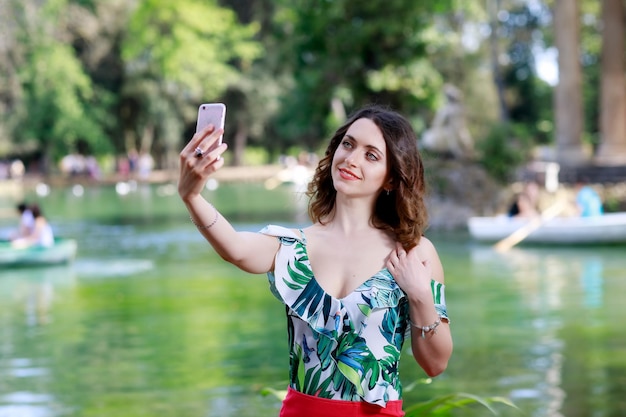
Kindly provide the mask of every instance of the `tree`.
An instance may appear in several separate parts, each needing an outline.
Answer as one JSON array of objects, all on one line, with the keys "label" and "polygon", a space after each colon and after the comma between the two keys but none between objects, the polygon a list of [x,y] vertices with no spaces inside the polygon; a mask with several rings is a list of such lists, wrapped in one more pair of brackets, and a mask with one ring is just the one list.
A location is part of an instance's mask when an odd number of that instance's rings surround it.
[{"label": "tree", "polygon": [[241,79],[239,67],[249,65],[261,52],[260,45],[252,39],[258,29],[256,24],[239,25],[232,10],[219,7],[215,1],[189,0],[145,0],[140,3],[131,17],[129,26],[123,42],[122,56],[126,65],[126,79],[122,94],[122,115],[124,119],[125,133],[129,140],[145,150],[154,148],[164,167],[173,167],[181,139],[193,132],[184,129],[195,120],[198,106],[201,102],[218,101],[229,86],[237,84]]},{"label": "tree", "polygon": [[109,143],[103,129],[111,120],[105,112],[101,112],[98,103],[105,103],[111,98],[105,94],[99,94],[69,45],[64,42],[64,32],[58,30],[57,22],[63,19],[66,2],[60,0],[46,3],[39,8],[33,1],[10,2],[11,14],[14,18],[14,35],[21,45],[10,54],[15,71],[13,77],[17,84],[13,97],[12,106],[8,108],[6,125],[15,142],[27,149],[31,143],[42,152],[43,171],[47,170],[47,161],[54,160],[75,149],[77,142],[83,142],[93,149],[109,150]]},{"label": "tree", "polygon": [[[443,81],[428,59],[425,29],[432,27],[436,14],[450,10],[452,2],[418,2],[402,0],[374,0],[366,2],[354,0],[324,1],[300,0],[295,2],[282,0],[277,2],[276,23],[277,43],[281,44],[283,70],[292,73],[294,85],[282,98],[282,110],[275,120],[276,132],[285,146],[296,143],[308,149],[316,149],[325,135],[337,125],[338,118],[357,107],[370,102],[384,102],[408,114],[416,114],[426,106],[431,106],[438,94]],[[334,107],[339,110],[334,113],[332,103],[340,103]]]}]

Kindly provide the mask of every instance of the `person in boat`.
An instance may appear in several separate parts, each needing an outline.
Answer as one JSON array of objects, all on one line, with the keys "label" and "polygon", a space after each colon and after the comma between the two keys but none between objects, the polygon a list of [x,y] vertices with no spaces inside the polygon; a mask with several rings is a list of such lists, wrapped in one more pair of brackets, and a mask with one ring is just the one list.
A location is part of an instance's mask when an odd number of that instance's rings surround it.
[{"label": "person in boat", "polygon": [[30,235],[34,229],[35,221],[33,214],[31,210],[28,206],[26,202],[20,202],[16,207],[17,212],[19,216],[19,223],[17,228],[14,232],[10,234],[9,239],[11,241]]},{"label": "person in boat", "polygon": [[405,339],[410,341],[413,357],[428,376],[437,376],[446,369],[453,347],[445,300],[444,271],[435,246],[423,234],[427,224],[424,169],[415,134],[406,118],[386,107],[367,106],[354,113],[333,135],[308,187],[310,225],[298,230],[270,224],[258,232],[237,231],[201,193],[209,176],[224,166],[221,154],[227,150],[226,142],[208,152],[224,131],[210,126],[196,133],[180,154],[180,174],[178,192],[198,230],[223,259],[249,273],[267,274],[272,292],[286,307],[290,355],[288,388],[280,412],[281,417],[362,416],[402,416],[402,388],[397,369]]},{"label": "person in boat", "polygon": [[540,191],[539,186],[535,181],[530,181],[525,183],[522,191],[515,196],[515,199],[507,213],[509,217],[521,217],[525,218],[538,216],[540,212],[538,205],[539,195]]},{"label": "person in boat", "polygon": [[576,183],[576,192],[575,201],[578,215],[582,217],[591,217],[603,215],[603,206],[601,197],[589,184],[588,180],[583,179]]},{"label": "person in boat", "polygon": [[54,236],[52,228],[43,214],[38,204],[34,204],[29,207],[34,219],[33,229],[27,235],[14,239],[11,243],[13,247],[20,248],[24,248],[34,246],[49,247],[54,245]]}]

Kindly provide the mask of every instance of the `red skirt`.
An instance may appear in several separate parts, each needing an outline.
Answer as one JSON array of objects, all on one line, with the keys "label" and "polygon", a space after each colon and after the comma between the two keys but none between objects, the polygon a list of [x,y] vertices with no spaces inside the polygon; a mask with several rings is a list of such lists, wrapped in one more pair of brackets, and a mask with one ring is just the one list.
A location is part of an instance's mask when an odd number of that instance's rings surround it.
[{"label": "red skirt", "polygon": [[362,401],[352,401],[338,400],[322,398],[301,393],[289,387],[286,397],[283,402],[279,417],[359,417],[363,416],[372,417],[402,417],[406,414],[402,411],[402,400],[388,401],[386,407],[383,407]]}]

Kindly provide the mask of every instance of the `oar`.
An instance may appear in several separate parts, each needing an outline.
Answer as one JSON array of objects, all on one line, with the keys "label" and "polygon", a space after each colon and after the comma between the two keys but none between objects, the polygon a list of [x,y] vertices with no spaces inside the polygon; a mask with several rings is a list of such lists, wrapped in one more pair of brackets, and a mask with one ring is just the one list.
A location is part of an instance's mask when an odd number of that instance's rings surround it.
[{"label": "oar", "polygon": [[546,209],[542,214],[543,215],[534,218],[529,222],[498,242],[493,246],[496,251],[501,252],[505,252],[526,238],[533,232],[538,229],[548,221],[556,216],[563,211],[566,205],[561,199]]}]

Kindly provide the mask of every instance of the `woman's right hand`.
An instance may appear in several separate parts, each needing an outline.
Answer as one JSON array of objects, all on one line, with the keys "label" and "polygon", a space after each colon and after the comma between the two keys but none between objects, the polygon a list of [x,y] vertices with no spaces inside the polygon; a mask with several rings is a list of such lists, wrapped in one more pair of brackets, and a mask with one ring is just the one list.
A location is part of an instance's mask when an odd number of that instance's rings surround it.
[{"label": "woman's right hand", "polygon": [[[197,132],[183,149],[180,154],[180,171],[178,187],[178,192],[182,200],[186,202],[201,194],[209,176],[223,166],[224,162],[220,155],[227,150],[227,146],[225,142],[208,152],[206,151],[212,148],[216,144],[223,133],[223,129],[215,129],[214,125],[210,125],[198,132]],[[202,156],[198,156],[196,151],[199,147],[203,152]]]}]

